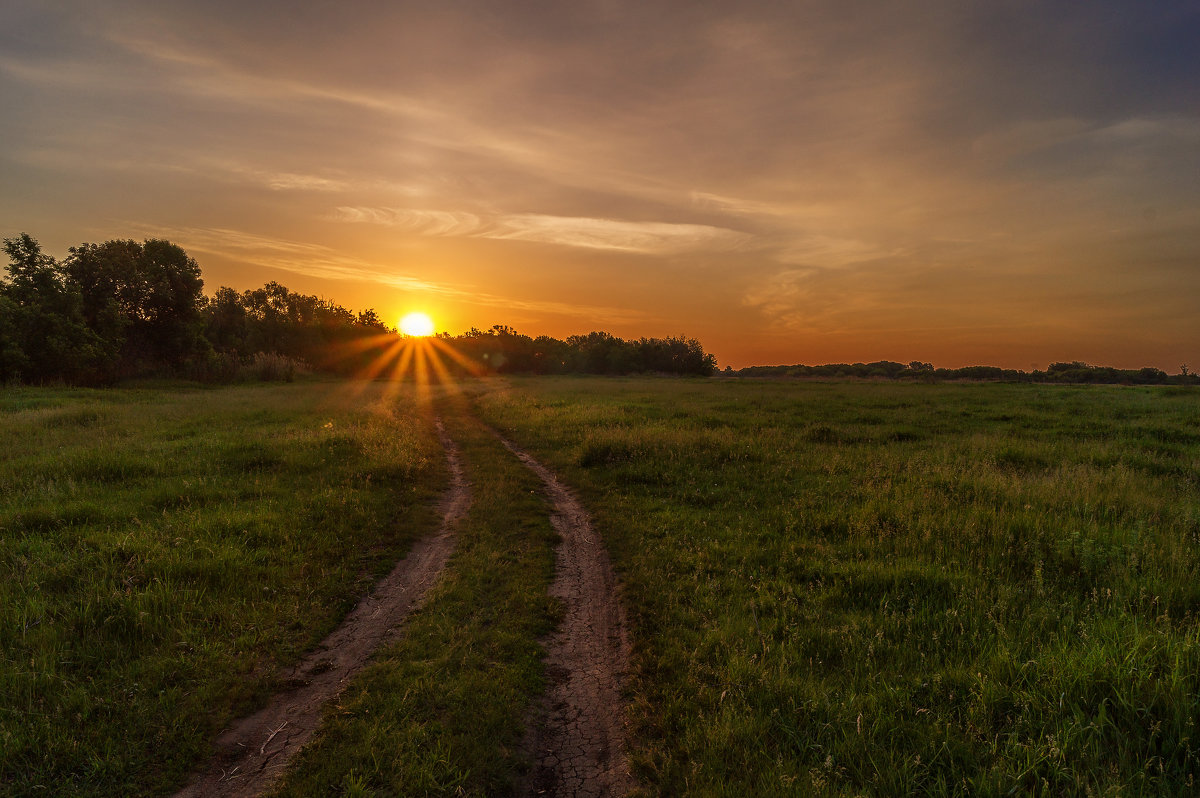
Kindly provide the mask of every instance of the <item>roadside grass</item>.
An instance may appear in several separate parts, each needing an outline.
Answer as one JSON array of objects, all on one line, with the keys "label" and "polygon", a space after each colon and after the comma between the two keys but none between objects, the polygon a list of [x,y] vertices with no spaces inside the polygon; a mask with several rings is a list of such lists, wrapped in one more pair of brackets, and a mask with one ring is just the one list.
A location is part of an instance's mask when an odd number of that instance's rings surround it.
[{"label": "roadside grass", "polygon": [[177,788],[208,753],[215,735],[231,717],[249,712],[278,686],[275,672],[324,637],[361,595],[436,521],[435,503],[445,479],[444,461],[431,425],[408,396],[389,399],[382,385],[312,382],[213,389],[174,385],[108,390],[9,388],[0,393],[0,665],[0,793],[7,795],[153,795]]},{"label": "roadside grass", "polygon": [[348,796],[509,795],[524,763],[519,748],[531,702],[543,690],[540,639],[552,630],[559,608],[547,593],[553,574],[556,535],[549,521],[551,509],[542,495],[542,484],[469,414],[461,399],[452,394],[441,402],[448,433],[459,444],[472,491],[472,506],[457,533],[457,546],[438,584],[431,589],[424,606],[409,617],[403,638],[377,656],[330,709],[314,741],[302,752],[275,795],[282,796],[344,795]]},{"label": "roadside grass", "polygon": [[1192,795],[1200,765],[1200,393],[1157,388],[545,378],[507,381],[478,389],[480,414],[581,490],[620,572],[632,626],[635,677],[632,685],[635,767],[650,794],[724,795],[1005,795],[1015,793],[1114,795]]}]

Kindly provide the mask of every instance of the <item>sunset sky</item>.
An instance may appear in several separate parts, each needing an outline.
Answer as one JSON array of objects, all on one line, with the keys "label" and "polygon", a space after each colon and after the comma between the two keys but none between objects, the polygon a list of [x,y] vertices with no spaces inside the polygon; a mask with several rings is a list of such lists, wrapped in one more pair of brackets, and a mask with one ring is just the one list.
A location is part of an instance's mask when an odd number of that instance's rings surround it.
[{"label": "sunset sky", "polygon": [[569,335],[601,329],[623,337],[680,335],[698,338],[725,365],[919,359],[947,367],[985,363],[1027,369],[1058,360],[1200,371],[1200,3],[1168,0],[1149,2],[611,2],[56,2],[7,0],[0,16],[0,234],[30,233],[56,258],[80,242],[163,236],[184,247],[201,265],[207,287],[254,288],[270,280],[390,319],[420,309],[450,333],[502,323],[529,334]]}]

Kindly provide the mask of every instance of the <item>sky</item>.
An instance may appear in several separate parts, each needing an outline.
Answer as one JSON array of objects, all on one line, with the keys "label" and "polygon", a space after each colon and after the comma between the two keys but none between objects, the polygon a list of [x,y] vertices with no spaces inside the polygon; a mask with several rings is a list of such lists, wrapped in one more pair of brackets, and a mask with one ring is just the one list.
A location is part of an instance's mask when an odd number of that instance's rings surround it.
[{"label": "sky", "polygon": [[29,233],[57,258],[73,245],[119,238],[168,238],[199,261],[209,294],[224,284],[242,291],[272,281],[390,319],[421,310],[451,334],[503,323],[529,335],[567,336],[601,329],[622,337],[695,336],[725,366],[894,360],[1031,369],[1065,359],[1126,368],[1200,366],[1200,3],[973,0],[739,2],[574,0],[570,2],[299,2],[6,0],[0,23],[0,234]]}]

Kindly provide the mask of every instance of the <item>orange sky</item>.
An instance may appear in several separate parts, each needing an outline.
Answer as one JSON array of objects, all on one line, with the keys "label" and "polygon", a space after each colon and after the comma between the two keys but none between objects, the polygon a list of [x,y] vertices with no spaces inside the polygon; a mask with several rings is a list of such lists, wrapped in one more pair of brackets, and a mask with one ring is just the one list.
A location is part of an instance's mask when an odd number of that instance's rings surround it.
[{"label": "orange sky", "polygon": [[1026,369],[1068,359],[1122,367],[1200,365],[1200,55],[1200,14],[1193,3],[939,2],[880,3],[516,2],[291,3],[177,2],[44,3],[16,0],[0,33],[0,213],[5,237],[28,231],[57,257],[79,242],[166,236],[200,262],[207,287],[253,288],[269,280],[391,318],[422,309],[450,332],[502,323],[526,333],[562,336],[602,329],[624,337],[683,335],[699,338],[723,365],[919,359],[948,367],[983,363]]}]

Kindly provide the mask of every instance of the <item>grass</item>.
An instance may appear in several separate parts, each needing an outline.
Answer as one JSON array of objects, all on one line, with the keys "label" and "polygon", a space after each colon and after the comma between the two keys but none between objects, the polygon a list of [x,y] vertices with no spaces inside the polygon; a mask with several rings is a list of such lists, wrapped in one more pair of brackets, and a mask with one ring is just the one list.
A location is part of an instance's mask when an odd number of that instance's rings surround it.
[{"label": "grass", "polygon": [[1200,392],[1157,388],[663,380],[536,379],[480,393],[479,412],[582,490],[621,574],[633,629],[635,672],[631,695],[636,769],[650,794],[739,795],[1005,795],[1009,794],[1194,795],[1200,698]]},{"label": "grass", "polygon": [[253,709],[277,686],[276,669],[319,641],[367,588],[435,522],[434,500],[444,481],[444,462],[427,418],[405,396],[389,400],[382,387],[312,382],[206,390],[171,385],[104,391],[10,388],[0,394],[0,679],[0,794],[152,795],[178,787],[228,719]]},{"label": "grass", "polygon": [[380,653],[329,712],[316,740],[303,752],[276,796],[509,795],[524,763],[519,747],[529,705],[542,688],[541,648],[536,640],[551,631],[558,605],[546,594],[553,572],[554,532],[540,481],[507,452],[493,435],[474,421],[453,395],[444,400],[442,410],[450,435],[460,445],[471,483],[472,504],[443,577],[431,591],[425,606],[411,616],[402,640]]},{"label": "grass", "polygon": [[[541,688],[540,639],[558,611],[547,595],[554,538],[540,484],[474,418],[474,412],[525,446],[583,494],[621,574],[635,649],[630,696],[635,768],[648,794],[735,795],[1187,795],[1195,793],[1200,696],[1200,393],[1178,388],[891,384],[655,379],[542,378],[478,383],[471,410],[446,395],[436,405],[463,450],[475,498],[445,575],[398,640],[350,685],[278,795],[491,795],[507,792],[523,767],[518,748],[529,704]],[[229,719],[254,709],[278,686],[275,672],[322,638],[375,579],[438,521],[434,502],[447,476],[428,416],[405,387],[302,382],[206,390],[168,384],[117,390],[7,389],[0,399],[0,794],[153,795],[179,787]]]}]

